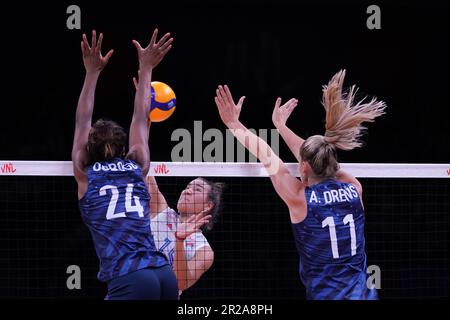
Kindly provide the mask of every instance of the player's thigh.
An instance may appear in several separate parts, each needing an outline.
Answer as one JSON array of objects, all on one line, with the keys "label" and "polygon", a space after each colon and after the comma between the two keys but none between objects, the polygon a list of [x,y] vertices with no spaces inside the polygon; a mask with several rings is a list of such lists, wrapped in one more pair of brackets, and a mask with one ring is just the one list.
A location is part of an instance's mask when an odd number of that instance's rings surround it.
[{"label": "player's thigh", "polygon": [[178,294],[178,286],[175,274],[171,266],[167,265],[162,267],[155,269],[155,271],[158,275],[160,283],[161,291],[161,300],[178,300],[179,295]]},{"label": "player's thigh", "polygon": [[108,284],[108,300],[157,300],[161,299],[161,291],[160,282],[157,274],[150,268],[138,270],[126,275],[111,280]]}]

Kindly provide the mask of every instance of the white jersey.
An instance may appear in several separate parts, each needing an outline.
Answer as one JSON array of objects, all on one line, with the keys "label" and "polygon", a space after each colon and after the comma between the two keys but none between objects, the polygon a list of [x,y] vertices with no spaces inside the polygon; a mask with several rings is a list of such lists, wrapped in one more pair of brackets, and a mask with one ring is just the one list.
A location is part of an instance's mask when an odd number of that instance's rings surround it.
[{"label": "white jersey", "polygon": [[[151,219],[151,228],[156,248],[165,254],[169,260],[171,265],[173,264],[175,245],[175,233],[177,224],[180,223],[178,214],[174,210],[168,207]],[[197,250],[205,246],[210,246],[204,235],[200,231],[190,235],[184,242],[184,247],[187,261],[191,260],[194,256]]]}]

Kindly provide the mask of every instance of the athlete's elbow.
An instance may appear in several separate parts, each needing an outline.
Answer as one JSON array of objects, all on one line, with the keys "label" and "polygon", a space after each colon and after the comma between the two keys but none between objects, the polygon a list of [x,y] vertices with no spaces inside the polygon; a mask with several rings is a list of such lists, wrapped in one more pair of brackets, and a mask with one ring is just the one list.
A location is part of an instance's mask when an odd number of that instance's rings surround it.
[{"label": "athlete's elbow", "polygon": [[189,283],[188,279],[178,279],[177,284],[178,282],[178,289],[182,291],[186,290],[187,289],[191,286],[193,285]]}]

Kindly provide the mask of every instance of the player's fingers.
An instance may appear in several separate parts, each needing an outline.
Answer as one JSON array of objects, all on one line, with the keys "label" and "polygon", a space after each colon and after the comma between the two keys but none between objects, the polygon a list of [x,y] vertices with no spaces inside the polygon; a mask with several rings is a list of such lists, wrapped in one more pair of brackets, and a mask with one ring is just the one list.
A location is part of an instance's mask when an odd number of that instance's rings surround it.
[{"label": "player's fingers", "polygon": [[100,33],[99,37],[95,50],[95,52],[101,52],[101,48],[103,39],[103,35],[104,34]]},{"label": "player's fingers", "polygon": [[138,51],[138,52],[142,50],[143,50],[143,49],[139,43],[138,41],[134,40],[132,40],[132,42]]},{"label": "player's fingers", "polygon": [[87,38],[85,34],[83,34],[82,37],[85,49],[88,50],[90,50],[90,48],[89,44],[87,40]]},{"label": "player's fingers", "polygon": [[110,50],[104,58],[105,61],[108,62],[114,51],[115,50]]},{"label": "player's fingers", "polygon": [[172,47],[172,45],[170,45],[162,51],[161,52],[161,53],[164,57],[165,54],[167,54],[168,50],[169,52]]},{"label": "player's fingers", "polygon": [[186,223],[190,223],[195,221],[196,219],[196,215],[193,215],[189,217],[186,221]]},{"label": "player's fingers", "polygon": [[220,88],[216,89],[216,99],[218,102],[218,106],[220,110],[223,110],[225,102],[224,101],[220,92]]},{"label": "player's fingers", "polygon": [[219,98],[223,101],[224,105],[230,103],[228,97],[227,99],[226,93],[224,89],[220,84],[218,90]]},{"label": "player's fingers", "polygon": [[84,57],[86,53],[85,45],[84,47],[84,43],[85,42],[81,41],[81,50]]},{"label": "player's fingers", "polygon": [[297,104],[295,101],[294,103],[289,105],[287,109],[288,112],[290,113],[294,110],[297,105]]},{"label": "player's fingers", "polygon": [[92,32],[92,46],[91,48],[95,50],[97,42],[96,33],[96,32],[94,29]]},{"label": "player's fingers", "polygon": [[242,96],[239,100],[237,106],[239,110],[240,111],[242,107],[244,101],[246,97],[244,96]]},{"label": "player's fingers", "polygon": [[274,110],[275,109],[281,108],[280,107],[282,100],[279,96],[276,100],[275,106]]},{"label": "player's fingers", "polygon": [[170,39],[161,45],[160,48],[161,51],[165,51],[171,44],[173,42],[173,38],[170,38]]},{"label": "player's fingers", "polygon": [[156,41],[157,36],[158,32],[158,30],[156,27],[153,33],[151,38],[150,43],[149,45],[153,45]]},{"label": "player's fingers", "polygon": [[203,224],[207,222],[211,219],[211,215],[204,217],[200,219],[195,223],[198,223]]},{"label": "player's fingers", "polygon": [[226,84],[224,87],[224,91],[227,99],[229,103],[234,104],[234,101],[230,90],[228,86]]},{"label": "player's fingers", "polygon": [[166,33],[156,44],[157,47],[161,47],[166,44],[167,39],[170,37],[170,33]]}]

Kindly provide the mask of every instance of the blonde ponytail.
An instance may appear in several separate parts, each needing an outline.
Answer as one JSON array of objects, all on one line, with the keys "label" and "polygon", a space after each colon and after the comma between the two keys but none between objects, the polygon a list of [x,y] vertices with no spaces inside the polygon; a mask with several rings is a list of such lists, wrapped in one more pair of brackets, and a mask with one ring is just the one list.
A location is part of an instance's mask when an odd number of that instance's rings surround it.
[{"label": "blonde ponytail", "polygon": [[378,117],[385,113],[384,110],[387,107],[383,101],[378,101],[373,97],[369,103],[363,103],[366,97],[355,104],[355,96],[357,92],[357,88],[353,85],[347,93],[343,94],[342,89],[345,76],[345,70],[341,70],[335,75],[327,85],[323,87],[323,96],[322,103],[326,112],[326,123],[325,141],[334,145],[339,149],[346,150],[351,150],[361,146],[360,138],[366,128],[361,124],[364,122],[372,122]]},{"label": "blonde ponytail", "polygon": [[346,94],[342,92],[343,84],[345,76],[345,69],[336,73],[327,85],[323,87],[323,96],[322,103],[326,112],[326,122],[325,127],[326,131],[324,136],[318,135],[309,137],[303,144],[300,150],[300,156],[303,160],[308,162],[316,176],[319,178],[333,177],[339,169],[336,149],[351,150],[361,146],[360,137],[366,128],[361,124],[364,122],[373,122],[375,118],[382,115],[386,106],[383,101],[377,101],[374,97],[369,103],[363,103],[366,98],[364,98],[355,104],[354,102],[357,89],[353,85]]}]

